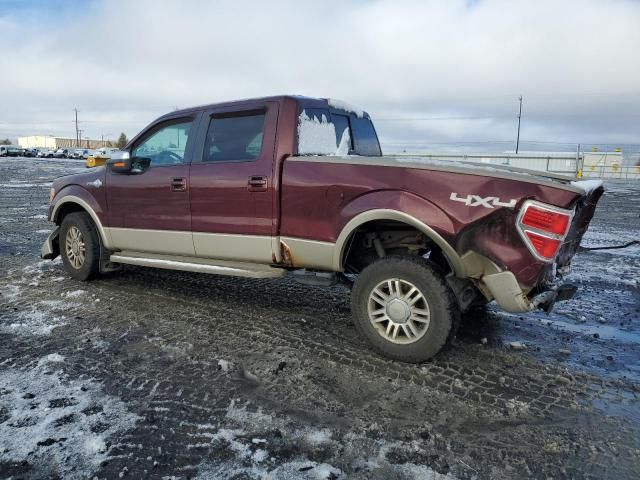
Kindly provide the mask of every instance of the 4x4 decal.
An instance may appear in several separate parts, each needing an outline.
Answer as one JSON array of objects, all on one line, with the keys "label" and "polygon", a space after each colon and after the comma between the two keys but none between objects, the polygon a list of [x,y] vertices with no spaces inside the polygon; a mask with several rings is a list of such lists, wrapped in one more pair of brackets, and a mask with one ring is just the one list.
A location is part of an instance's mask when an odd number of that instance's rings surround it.
[{"label": "4x4 decal", "polygon": [[500,198],[491,196],[487,197],[483,197],[476,195],[467,195],[462,197],[453,191],[450,195],[450,200],[464,203],[468,206],[482,206],[486,208],[492,209],[496,207],[501,207],[514,208],[518,200],[512,199],[507,202],[500,201]]}]

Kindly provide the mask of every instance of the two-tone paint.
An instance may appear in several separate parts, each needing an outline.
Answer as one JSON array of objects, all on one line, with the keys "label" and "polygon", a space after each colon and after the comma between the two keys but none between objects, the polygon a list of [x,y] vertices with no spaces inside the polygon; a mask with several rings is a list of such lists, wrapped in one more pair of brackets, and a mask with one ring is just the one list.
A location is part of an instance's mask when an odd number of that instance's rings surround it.
[{"label": "two-tone paint", "polygon": [[[510,288],[525,294],[548,277],[552,266],[533,257],[514,226],[523,201],[530,199],[577,211],[571,229],[558,257],[559,267],[569,263],[590,220],[602,188],[588,195],[583,189],[558,176],[503,168],[389,157],[367,157],[297,156],[297,120],[303,108],[328,108],[327,100],[282,96],[204,106],[173,112],[154,121],[124,148],[130,152],[141,141],[167,123],[181,120],[192,122],[183,164],[152,167],[140,175],[117,174],[107,166],[56,180],[49,218],[57,223],[70,208],[88,211],[100,234],[103,248],[111,252],[123,251],[195,259],[248,262],[276,267],[342,271],[346,244],[359,225],[375,220],[393,220],[417,228],[441,248],[455,275],[464,279],[477,270],[478,258],[485,259],[493,273],[509,272]],[[212,115],[257,110],[267,113],[261,154],[254,161],[202,162],[207,129]]]}]

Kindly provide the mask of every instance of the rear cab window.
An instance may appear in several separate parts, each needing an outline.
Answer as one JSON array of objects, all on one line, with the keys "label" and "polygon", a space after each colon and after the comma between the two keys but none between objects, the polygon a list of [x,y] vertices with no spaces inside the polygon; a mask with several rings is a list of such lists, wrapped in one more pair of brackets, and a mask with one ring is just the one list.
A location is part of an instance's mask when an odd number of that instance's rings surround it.
[{"label": "rear cab window", "polygon": [[367,113],[358,116],[356,113],[334,108],[320,108],[301,105],[299,109],[298,132],[298,155],[344,155],[381,156],[382,154],[375,129]]}]

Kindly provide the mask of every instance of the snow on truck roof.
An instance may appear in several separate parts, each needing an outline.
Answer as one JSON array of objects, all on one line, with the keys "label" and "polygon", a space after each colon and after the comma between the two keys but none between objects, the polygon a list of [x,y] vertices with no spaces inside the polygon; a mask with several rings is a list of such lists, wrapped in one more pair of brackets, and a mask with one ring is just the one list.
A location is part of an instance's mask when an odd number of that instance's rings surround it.
[{"label": "snow on truck roof", "polygon": [[365,110],[341,100],[330,98],[313,97],[298,95],[279,95],[275,96],[270,96],[230,100],[221,102],[194,106],[170,112],[162,116],[172,116],[176,114],[191,112],[196,110],[221,106],[230,106],[238,104],[261,101],[281,101],[287,99],[291,99],[303,104],[314,102],[319,102],[327,104],[330,107],[352,113],[359,118],[365,118],[367,115]]}]

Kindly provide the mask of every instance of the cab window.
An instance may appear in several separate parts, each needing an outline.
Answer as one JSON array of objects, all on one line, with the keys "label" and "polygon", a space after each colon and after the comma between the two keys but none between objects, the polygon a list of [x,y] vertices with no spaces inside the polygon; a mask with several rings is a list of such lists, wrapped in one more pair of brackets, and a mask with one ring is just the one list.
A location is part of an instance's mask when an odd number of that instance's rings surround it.
[{"label": "cab window", "polygon": [[366,118],[361,118],[353,116],[351,119],[351,124],[353,136],[353,140],[355,144],[355,153],[359,155],[368,156],[381,156],[382,154],[377,136],[373,125],[370,119]]},{"label": "cab window", "polygon": [[136,145],[132,151],[132,157],[142,157],[151,159],[151,166],[157,166],[176,165],[185,163],[185,152],[192,121],[182,121],[178,123],[173,123],[162,127]]},{"label": "cab window", "polygon": [[334,124],[336,136],[336,145],[339,147],[346,130],[349,140],[348,151],[350,154],[353,150],[353,136],[350,129],[349,117],[345,115],[331,113],[331,122]]},{"label": "cab window", "polygon": [[264,109],[246,112],[228,113],[220,115],[212,115],[206,136],[203,162],[246,161],[252,161],[258,158],[261,153],[264,133],[265,113]]}]

